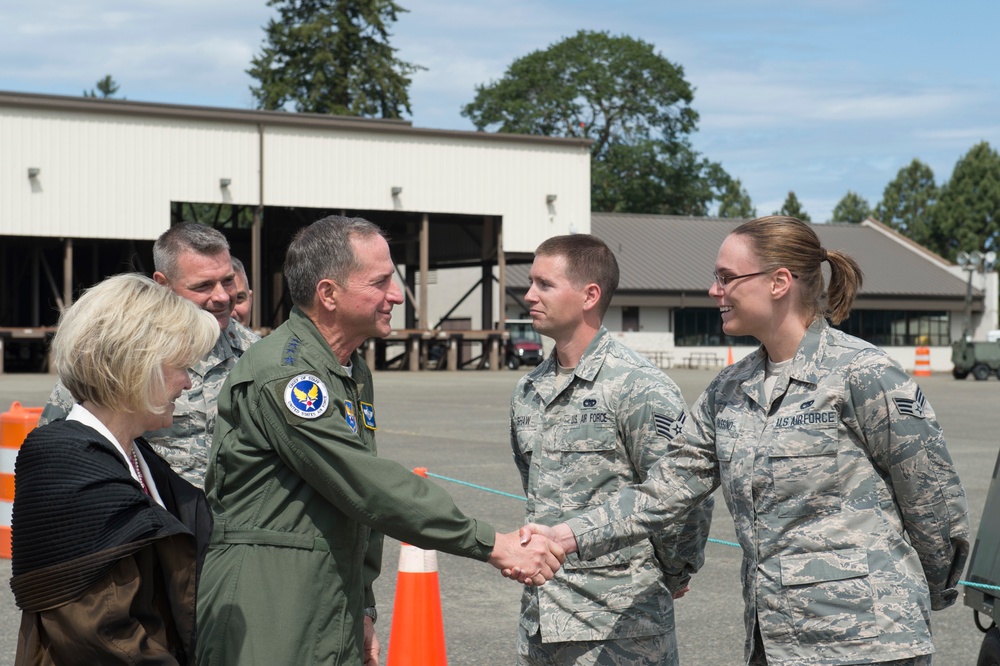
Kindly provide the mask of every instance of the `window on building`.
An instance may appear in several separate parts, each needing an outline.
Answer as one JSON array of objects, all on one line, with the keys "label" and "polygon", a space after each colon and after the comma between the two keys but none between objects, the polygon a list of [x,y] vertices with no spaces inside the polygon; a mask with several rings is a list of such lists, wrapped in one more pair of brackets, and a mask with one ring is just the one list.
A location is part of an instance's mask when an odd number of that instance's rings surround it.
[{"label": "window on building", "polygon": [[[949,312],[944,311],[894,311],[854,310],[846,321],[835,327],[878,346],[914,346],[918,345],[945,346],[951,344]],[[684,308],[675,310],[675,346],[754,346],[760,343],[751,336],[730,337],[723,333],[718,308]]]},{"label": "window on building", "polygon": [[837,328],[879,346],[913,346],[917,345],[946,346],[951,343],[949,313],[942,311],[891,311],[855,310]]},{"label": "window on building", "polygon": [[684,308],[675,310],[674,315],[675,346],[755,346],[760,343],[751,336],[742,336],[736,337],[728,336],[723,333],[721,316],[718,308]]},{"label": "window on building", "polygon": [[622,331],[631,332],[635,332],[639,331],[639,307],[622,307]]}]

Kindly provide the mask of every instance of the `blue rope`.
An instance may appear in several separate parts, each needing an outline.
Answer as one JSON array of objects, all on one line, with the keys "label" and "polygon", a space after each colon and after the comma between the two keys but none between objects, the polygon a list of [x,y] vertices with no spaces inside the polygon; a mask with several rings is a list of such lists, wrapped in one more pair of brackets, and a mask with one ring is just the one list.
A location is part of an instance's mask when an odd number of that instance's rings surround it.
[{"label": "blue rope", "polygon": [[[524,497],[456,479],[428,472],[426,476],[443,480],[514,499],[526,501]],[[960,580],[958,584],[970,587],[979,588],[994,591],[1000,591],[1000,586],[997,586]],[[708,537],[707,541],[736,548],[740,548],[739,544],[732,542]]]},{"label": "blue rope", "polygon": [[[483,486],[460,480],[436,474],[428,471],[426,476],[447,481],[476,489],[500,495],[506,497],[526,501],[525,497],[493,489]],[[707,541],[728,546],[739,548],[739,544],[709,537]]]},{"label": "blue rope", "polygon": [[432,473],[428,471],[426,476],[448,481],[476,489],[523,501],[527,501],[525,497],[489,488],[452,478],[447,477]]}]

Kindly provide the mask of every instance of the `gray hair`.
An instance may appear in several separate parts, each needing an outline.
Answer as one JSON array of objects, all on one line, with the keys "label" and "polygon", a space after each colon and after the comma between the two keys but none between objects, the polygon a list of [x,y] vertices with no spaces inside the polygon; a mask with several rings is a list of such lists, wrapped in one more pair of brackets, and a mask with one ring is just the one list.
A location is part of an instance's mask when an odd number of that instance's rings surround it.
[{"label": "gray hair", "polygon": [[177,276],[177,261],[181,253],[188,251],[204,256],[213,257],[223,252],[228,252],[230,248],[228,241],[222,233],[211,227],[196,222],[181,222],[171,227],[155,241],[153,251],[154,269],[173,281]]},{"label": "gray hair", "polygon": [[297,231],[288,248],[284,264],[284,274],[294,305],[304,309],[311,308],[314,301],[316,286],[322,279],[330,279],[342,286],[350,274],[361,267],[351,243],[352,238],[385,237],[381,229],[365,219],[332,215],[321,219]]},{"label": "gray hair", "polygon": [[134,274],[120,274],[106,279],[88,290],[61,315],[57,332],[52,343],[52,354],[60,379],[78,402],[87,401],[116,411],[130,413],[161,413],[165,405],[153,403],[162,393],[164,385],[163,366],[188,368],[212,348],[219,336],[218,323],[212,315],[145,276]]},{"label": "gray hair", "polygon": [[243,263],[241,260],[234,256],[231,256],[232,267],[234,271],[242,276],[244,283],[249,284],[248,276]]}]

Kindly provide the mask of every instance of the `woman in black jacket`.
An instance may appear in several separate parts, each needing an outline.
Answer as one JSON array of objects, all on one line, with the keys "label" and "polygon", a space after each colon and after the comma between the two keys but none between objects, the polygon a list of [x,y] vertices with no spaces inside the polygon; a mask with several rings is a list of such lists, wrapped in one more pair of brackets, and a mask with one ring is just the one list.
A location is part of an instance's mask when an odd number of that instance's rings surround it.
[{"label": "woman in black jacket", "polygon": [[63,313],[53,344],[53,357],[61,379],[78,402],[64,421],[56,421],[31,432],[21,447],[15,466],[16,491],[12,520],[12,589],[21,614],[16,664],[192,664],[195,635],[195,594],[201,558],[211,531],[211,517],[203,493],[174,473],[141,437],[142,433],[171,425],[174,401],[190,384],[187,368],[208,351],[219,334],[214,317],[144,276],[131,274],[112,277],[92,288]]}]

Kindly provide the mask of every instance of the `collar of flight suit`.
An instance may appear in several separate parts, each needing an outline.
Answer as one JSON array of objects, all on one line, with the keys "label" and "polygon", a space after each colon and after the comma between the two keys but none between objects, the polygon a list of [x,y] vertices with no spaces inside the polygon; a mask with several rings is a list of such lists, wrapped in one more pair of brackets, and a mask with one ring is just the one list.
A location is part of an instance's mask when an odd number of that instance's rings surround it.
[{"label": "collar of flight suit", "polygon": [[[304,344],[315,347],[321,351],[315,357],[321,356],[326,368],[333,374],[347,378],[351,378],[346,369],[338,360],[329,344],[319,331],[314,322],[297,306],[293,306],[289,316],[288,322],[290,333]],[[356,366],[361,358],[358,352],[354,350],[351,357],[351,364]]]}]

